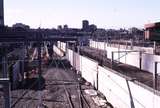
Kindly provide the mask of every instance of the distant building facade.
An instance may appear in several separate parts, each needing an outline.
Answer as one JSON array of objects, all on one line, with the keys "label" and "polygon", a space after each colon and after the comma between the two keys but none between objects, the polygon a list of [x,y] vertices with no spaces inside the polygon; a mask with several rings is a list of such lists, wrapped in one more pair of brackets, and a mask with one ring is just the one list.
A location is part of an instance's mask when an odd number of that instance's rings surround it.
[{"label": "distant building facade", "polygon": [[93,32],[97,30],[97,26],[93,24],[92,24],[90,25],[89,26],[89,31]]},{"label": "distant building facade", "polygon": [[145,39],[148,40],[156,41],[160,41],[160,22],[156,22],[158,23],[154,23],[146,24],[145,27]]},{"label": "distant building facade", "polygon": [[58,30],[62,30],[62,25],[58,25],[57,28]]},{"label": "distant building facade", "polygon": [[14,28],[19,28],[26,29],[26,30],[31,28],[27,25],[21,23],[17,23],[12,26]]},{"label": "distant building facade", "polygon": [[67,30],[68,29],[68,25],[66,23],[63,27],[63,29]]},{"label": "distant building facade", "polygon": [[83,20],[82,23],[82,28],[84,31],[88,31],[89,29],[89,21],[87,20]]},{"label": "distant building facade", "polygon": [[4,26],[4,5],[3,0],[0,0],[0,26]]}]

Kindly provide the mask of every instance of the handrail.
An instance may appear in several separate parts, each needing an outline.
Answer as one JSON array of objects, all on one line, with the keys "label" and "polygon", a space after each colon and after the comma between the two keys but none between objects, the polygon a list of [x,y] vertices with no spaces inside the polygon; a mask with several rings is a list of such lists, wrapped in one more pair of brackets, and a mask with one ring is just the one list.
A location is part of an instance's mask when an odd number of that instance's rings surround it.
[{"label": "handrail", "polygon": [[129,54],[129,53],[136,52],[141,52],[141,53],[146,51],[141,51],[136,50],[132,51],[111,51],[114,53],[126,53],[113,61],[116,61],[121,58]]}]

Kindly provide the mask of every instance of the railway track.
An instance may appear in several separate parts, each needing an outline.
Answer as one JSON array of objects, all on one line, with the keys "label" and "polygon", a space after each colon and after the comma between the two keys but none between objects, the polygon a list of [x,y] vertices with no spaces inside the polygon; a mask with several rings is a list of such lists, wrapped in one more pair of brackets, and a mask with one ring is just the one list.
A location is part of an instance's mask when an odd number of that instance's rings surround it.
[{"label": "railway track", "polygon": [[[76,92],[75,90],[76,94],[76,97],[78,97],[78,102],[77,103],[79,104],[77,104],[73,101],[75,100],[71,98],[74,97],[70,95],[73,93],[69,92],[72,90],[67,89],[68,87],[67,88],[64,81],[63,85],[65,92],[65,93],[67,97],[67,98],[70,108],[91,108],[89,104],[86,100],[82,92],[80,83],[79,82],[77,78],[75,79],[76,81],[76,83],[74,83],[75,88]],[[68,71],[65,66],[65,64],[61,61],[58,63],[55,64],[59,64],[60,63],[65,71],[65,72],[69,72]],[[63,76],[64,75],[60,76],[63,77]]]},{"label": "railway track", "polygon": [[[47,96],[44,92],[45,91],[41,91],[41,93],[42,94],[38,94],[39,90],[38,92],[30,89],[32,86],[36,85],[36,82],[40,81],[38,80],[32,84],[31,84],[29,89],[17,90],[11,98],[12,98],[12,107],[10,108],[23,108],[21,107],[30,108],[52,108],[53,106],[57,108],[91,108],[90,104],[88,102],[83,94],[83,90],[81,89],[81,85],[79,81],[78,82],[78,78],[73,75],[73,77],[72,77],[73,72],[74,73],[60,58],[56,57],[55,58],[51,58],[52,60],[48,67],[47,66],[47,70],[50,68],[54,68],[53,72],[48,72],[42,73],[43,77],[46,78],[45,86],[49,88],[44,90],[46,90],[51,92],[51,94],[48,92]],[[39,99],[41,96],[41,103],[43,106],[39,106]],[[59,94],[55,89],[55,88],[60,89],[59,92]],[[52,73],[57,70],[58,72],[56,73]],[[56,107],[57,104],[59,104],[60,105]],[[52,66],[54,63],[55,67]],[[60,96],[59,97],[55,98],[56,96]],[[52,97],[50,98],[49,98],[46,96]],[[63,71],[64,72],[59,72],[59,71]],[[54,78],[52,76],[53,74]],[[71,76],[69,75],[70,74],[71,74]],[[50,103],[48,104],[45,103]],[[72,73],[70,73],[71,71]],[[47,105],[45,106],[43,105]],[[60,97],[60,100],[59,98]],[[40,95],[40,97],[39,96]]]}]

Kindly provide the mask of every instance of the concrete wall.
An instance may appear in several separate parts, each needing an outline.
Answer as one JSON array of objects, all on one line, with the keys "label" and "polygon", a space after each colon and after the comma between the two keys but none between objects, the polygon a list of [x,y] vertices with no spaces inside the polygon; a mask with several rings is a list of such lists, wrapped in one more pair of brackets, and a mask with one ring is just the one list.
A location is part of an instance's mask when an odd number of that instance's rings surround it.
[{"label": "concrete wall", "polygon": [[[153,73],[155,72],[155,63],[156,61],[160,62],[160,56],[156,55],[148,54],[143,53],[145,54],[142,54],[142,69]],[[158,63],[157,70],[157,71],[160,75],[160,63]]]},{"label": "concrete wall", "polygon": [[97,88],[97,76],[98,72],[97,74],[98,63],[86,57],[80,55],[76,53],[69,49],[68,50],[68,59],[73,67],[77,69],[76,70],[81,72],[82,77],[84,78],[93,85]]},{"label": "concrete wall", "polygon": [[81,59],[81,67],[80,65],[81,69],[81,73],[83,78],[84,78],[89,82],[96,88],[97,88],[97,76],[98,72],[97,67],[98,69],[98,63],[86,57],[82,56]]},{"label": "concrete wall", "polygon": [[[111,47],[106,44],[107,43],[102,42],[98,42],[90,40],[90,47],[103,50],[106,50],[107,57],[111,59],[112,57],[112,52],[115,51],[126,51],[126,52],[122,53],[114,53],[114,60],[116,60],[126,64],[140,68],[140,54],[139,52],[133,52],[127,53],[127,50],[128,51],[132,51],[134,50],[122,49],[124,48]],[[155,70],[154,66],[155,62],[160,62],[160,56],[147,53],[143,53],[142,56],[142,70],[143,70],[153,73],[155,72]],[[139,48],[139,49],[137,48],[138,51],[140,51],[144,50],[146,51],[150,49],[144,48],[145,49]],[[158,67],[157,69],[159,74],[160,72],[160,63],[158,63]],[[124,56],[125,55],[127,56]]]},{"label": "concrete wall", "polygon": [[99,66],[98,69],[98,90],[104,94],[109,102],[110,102],[115,106],[113,107],[120,108],[130,108],[129,94],[127,88],[126,82],[124,78],[120,77],[115,74],[112,73],[104,68]]},{"label": "concrete wall", "polygon": [[53,45],[53,51],[58,55],[62,57],[64,56],[64,52],[59,48],[57,46]]},{"label": "concrete wall", "polygon": [[130,88],[132,99],[133,97],[133,101],[135,108],[159,108],[160,106],[160,96],[153,94],[155,93],[150,91],[146,88],[141,86],[144,84],[137,83],[130,81],[128,81],[128,86],[127,84],[127,80],[123,76],[119,75],[114,71],[108,68],[100,67],[99,65],[98,70],[99,74],[98,75],[98,81],[99,91],[100,91],[105,95],[109,102],[110,101],[115,107],[116,108],[131,108],[131,99],[129,94],[129,90]]},{"label": "concrete wall", "polygon": [[101,92],[104,94],[108,101],[112,103],[114,107],[115,108],[131,108],[131,102],[133,103],[132,106],[135,106],[135,108],[160,108],[160,95],[157,94],[160,94],[160,93],[156,93],[153,89],[146,86],[138,82],[134,82],[129,79],[131,78],[128,78],[115,71],[108,68],[99,66],[97,62],[86,57],[80,55],[76,53],[69,49],[67,50],[68,54],[67,59],[70,61],[71,65],[77,69],[79,71],[81,71],[82,77],[83,77],[94,86]]},{"label": "concrete wall", "polygon": [[58,41],[57,43],[57,47],[61,49],[62,51],[66,52],[66,43]]},{"label": "concrete wall", "polygon": [[90,42],[90,46],[91,46],[95,48],[105,49],[104,46],[106,45],[112,47],[118,48],[119,47],[121,49],[134,50],[145,51],[145,53],[154,54],[154,48],[152,47],[146,47],[132,46],[132,47],[129,45],[124,45],[112,44],[105,42],[101,42],[90,40],[89,44]]}]

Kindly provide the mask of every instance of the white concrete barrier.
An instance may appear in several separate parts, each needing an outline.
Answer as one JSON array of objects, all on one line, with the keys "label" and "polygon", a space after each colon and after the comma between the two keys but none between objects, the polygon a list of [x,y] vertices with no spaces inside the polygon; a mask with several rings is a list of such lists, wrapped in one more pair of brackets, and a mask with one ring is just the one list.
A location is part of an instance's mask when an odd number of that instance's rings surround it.
[{"label": "white concrete barrier", "polygon": [[95,87],[97,88],[97,74],[98,74],[97,72],[98,64],[97,62],[90,59],[86,57],[82,56],[77,53],[73,52],[72,50],[68,49],[68,57],[67,57],[70,62],[70,63],[76,70],[80,71],[83,78],[84,78],[89,82]]},{"label": "white concrete barrier", "polygon": [[[142,54],[142,69],[146,71],[148,71],[154,73],[155,71],[155,62],[158,62],[156,61],[160,62],[160,56],[156,55],[148,54]],[[157,69],[157,73],[159,73],[160,75],[160,63],[158,63]]]},{"label": "white concrete barrier", "polygon": [[[107,100],[111,102],[115,108],[131,108],[131,97],[132,95],[133,101],[133,105],[134,103],[135,108],[160,108],[160,96],[155,94],[155,93],[151,91],[149,90],[153,90],[151,88],[147,89],[148,87],[140,83],[136,83],[129,81],[128,82],[129,87],[128,85],[127,87],[127,80],[122,75],[118,75],[117,72],[114,71],[108,68],[100,67],[99,65],[98,70],[98,87],[99,91],[100,91],[106,96]],[[130,96],[129,94],[129,90],[131,91],[131,95]]]},{"label": "white concrete barrier", "polygon": [[109,102],[111,102],[115,108],[130,108],[130,101],[129,94],[127,89],[126,80],[123,78],[115,74],[114,74],[108,70],[104,68],[99,66],[98,69],[98,90],[104,94]]},{"label": "white concrete barrier", "polygon": [[98,67],[98,63],[86,57],[82,56],[81,59],[81,69],[80,69],[82,73],[82,77],[84,78],[93,85],[93,86],[97,88],[97,79],[98,69],[97,71]]},{"label": "white concrete barrier", "polygon": [[132,92],[132,95],[134,99],[134,102],[135,108],[160,108],[160,103],[159,105],[160,101],[160,96],[155,94],[155,93],[150,91],[139,85],[129,81],[130,88]]},{"label": "white concrete barrier", "polygon": [[64,55],[64,52],[59,48],[57,46],[53,45],[53,50],[55,53],[61,57],[65,56]]},{"label": "white concrete barrier", "polygon": [[[98,66],[98,63],[86,57],[80,55],[76,53],[69,49],[68,48],[68,53],[69,53],[67,57],[71,64],[73,66],[79,71],[81,71],[82,77],[86,79],[89,82],[96,88],[105,95],[105,96],[109,102],[111,102],[114,107],[115,108],[131,108],[131,99],[135,108],[160,108],[160,95],[156,95],[159,94],[160,94],[160,93],[155,93],[153,89],[145,85],[138,82],[133,82],[129,80],[131,78],[128,78],[113,70],[106,67],[104,67]],[[79,59],[76,61],[77,57]]]},{"label": "white concrete barrier", "polygon": [[67,55],[69,56],[67,57],[70,62],[70,63],[73,67],[73,51],[69,49],[68,50],[67,52],[69,53]]},{"label": "white concrete barrier", "polygon": [[[154,66],[155,62],[160,62],[160,56],[156,55],[150,54],[149,53],[152,53],[153,48],[138,47],[132,48],[135,50],[123,49],[125,48],[112,47],[108,46],[105,42],[98,42],[90,40],[90,47],[103,50],[106,50],[107,54],[107,56],[110,60],[112,57],[112,52],[119,51],[125,51],[127,52],[121,53],[114,53],[114,60],[116,60],[129,65],[134,66],[138,68],[140,68],[140,53],[138,52],[130,52],[128,53],[127,51],[135,51],[133,50],[141,51],[145,51],[145,53],[142,53],[142,64],[141,62],[142,70],[143,70],[153,73],[155,72],[155,68]],[[159,74],[160,72],[160,63],[158,63],[157,70]],[[147,51],[148,53],[146,53]],[[124,55],[126,56],[123,56]]]},{"label": "white concrete barrier", "polygon": [[57,43],[57,47],[61,49],[62,51],[66,52],[66,43],[64,42],[58,41]]}]

